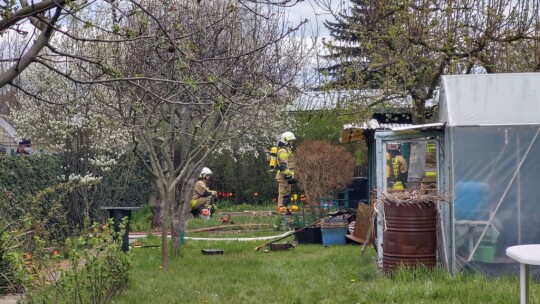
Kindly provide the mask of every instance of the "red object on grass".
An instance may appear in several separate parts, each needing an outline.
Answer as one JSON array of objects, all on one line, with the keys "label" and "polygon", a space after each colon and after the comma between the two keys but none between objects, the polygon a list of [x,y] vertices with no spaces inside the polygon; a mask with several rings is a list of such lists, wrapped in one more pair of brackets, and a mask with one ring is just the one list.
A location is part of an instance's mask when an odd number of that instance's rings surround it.
[{"label": "red object on grass", "polygon": [[220,219],[222,223],[229,223],[230,221],[231,215],[229,214],[225,217],[227,218],[223,218],[223,217]]}]

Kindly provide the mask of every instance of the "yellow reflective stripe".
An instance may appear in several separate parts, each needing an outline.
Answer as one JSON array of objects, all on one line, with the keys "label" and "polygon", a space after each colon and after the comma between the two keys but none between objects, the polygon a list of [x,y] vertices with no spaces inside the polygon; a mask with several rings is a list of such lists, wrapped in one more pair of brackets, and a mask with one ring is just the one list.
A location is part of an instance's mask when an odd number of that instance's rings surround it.
[{"label": "yellow reflective stripe", "polygon": [[400,164],[398,159],[397,158],[393,158],[392,160],[393,166],[393,171],[395,176],[397,177],[400,173]]}]

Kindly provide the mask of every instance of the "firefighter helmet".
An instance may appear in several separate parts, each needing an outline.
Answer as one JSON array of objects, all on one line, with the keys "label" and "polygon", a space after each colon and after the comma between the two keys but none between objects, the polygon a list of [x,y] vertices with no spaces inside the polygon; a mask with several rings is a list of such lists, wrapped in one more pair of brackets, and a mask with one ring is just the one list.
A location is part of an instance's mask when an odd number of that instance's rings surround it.
[{"label": "firefighter helmet", "polygon": [[387,150],[399,151],[401,147],[401,145],[397,143],[388,143],[387,146]]},{"label": "firefighter helmet", "polygon": [[208,175],[212,176],[213,173],[212,172],[209,168],[205,167],[204,167],[201,172],[199,176],[199,178],[204,178]]},{"label": "firefighter helmet", "polygon": [[292,140],[296,140],[296,139],[293,133],[288,131],[286,132],[285,132],[281,135],[280,140],[281,142],[286,143]]}]

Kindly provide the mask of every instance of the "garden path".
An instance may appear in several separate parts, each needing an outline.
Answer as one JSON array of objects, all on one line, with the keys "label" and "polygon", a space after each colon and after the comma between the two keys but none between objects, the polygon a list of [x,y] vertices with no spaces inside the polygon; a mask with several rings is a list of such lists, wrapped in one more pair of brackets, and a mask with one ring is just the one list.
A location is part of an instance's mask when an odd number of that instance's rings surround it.
[{"label": "garden path", "polygon": [[17,300],[21,299],[22,295],[20,294],[10,294],[12,295],[8,295],[0,296],[0,304],[16,304],[17,302]]}]

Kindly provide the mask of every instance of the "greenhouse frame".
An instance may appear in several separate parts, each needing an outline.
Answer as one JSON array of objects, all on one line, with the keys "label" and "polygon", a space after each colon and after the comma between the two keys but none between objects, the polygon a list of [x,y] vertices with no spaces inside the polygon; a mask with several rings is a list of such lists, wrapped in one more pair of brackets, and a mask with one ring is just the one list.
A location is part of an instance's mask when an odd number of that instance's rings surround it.
[{"label": "greenhouse frame", "polygon": [[[517,272],[520,265],[507,257],[505,251],[510,246],[524,244],[540,244],[540,73],[516,73],[509,74],[455,75],[442,77],[438,104],[439,108],[437,121],[429,124],[400,127],[376,131],[374,136],[376,171],[376,187],[378,196],[388,191],[386,175],[387,160],[386,155],[388,143],[397,143],[408,146],[409,173],[408,180],[410,184],[421,184],[426,175],[425,152],[431,144],[434,148],[436,166],[433,177],[436,181],[436,190],[448,200],[438,204],[437,239],[437,262],[453,272],[471,268],[490,276],[498,276],[508,272]],[[378,261],[382,265],[384,220],[382,210],[378,210],[377,229]],[[532,267],[531,273],[538,273],[537,267]]]}]

